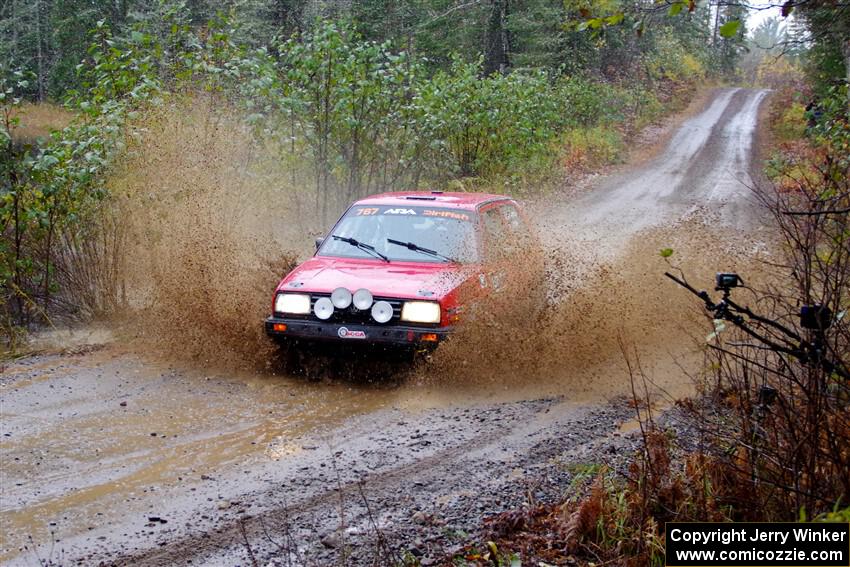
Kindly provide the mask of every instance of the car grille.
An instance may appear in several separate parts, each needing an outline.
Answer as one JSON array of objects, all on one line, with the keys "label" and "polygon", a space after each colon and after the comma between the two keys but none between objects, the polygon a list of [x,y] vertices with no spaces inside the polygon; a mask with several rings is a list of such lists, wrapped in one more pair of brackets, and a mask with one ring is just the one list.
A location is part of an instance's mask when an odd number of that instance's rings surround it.
[{"label": "car grille", "polygon": [[[330,322],[345,324],[376,324],[371,315],[370,310],[360,311],[352,305],[345,309],[334,308],[333,315],[326,321]],[[375,297],[373,302],[386,301],[392,305],[393,309],[393,316],[385,325],[397,324],[400,320],[403,300],[392,298]],[[310,319],[318,320],[313,313],[313,309],[317,300],[323,297],[330,297],[330,293],[318,294],[311,294],[311,310]]]}]

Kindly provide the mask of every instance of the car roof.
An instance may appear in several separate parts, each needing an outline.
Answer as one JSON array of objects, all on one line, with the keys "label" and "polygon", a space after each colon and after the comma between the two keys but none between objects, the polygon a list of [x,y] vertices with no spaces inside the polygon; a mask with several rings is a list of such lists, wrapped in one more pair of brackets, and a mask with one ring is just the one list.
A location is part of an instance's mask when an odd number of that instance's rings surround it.
[{"label": "car roof", "polygon": [[482,193],[426,191],[410,191],[406,192],[391,192],[373,195],[357,201],[354,205],[373,205],[408,206],[431,206],[467,210],[475,210],[483,204],[493,201],[512,199],[508,196]]}]

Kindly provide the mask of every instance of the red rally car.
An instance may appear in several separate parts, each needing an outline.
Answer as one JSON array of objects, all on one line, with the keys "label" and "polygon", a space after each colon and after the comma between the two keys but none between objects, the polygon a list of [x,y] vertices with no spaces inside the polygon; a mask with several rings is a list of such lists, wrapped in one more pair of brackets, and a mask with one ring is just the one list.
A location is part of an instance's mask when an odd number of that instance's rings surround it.
[{"label": "red rally car", "polygon": [[[274,293],[271,316],[265,320],[266,333],[281,342],[313,343],[324,342],[395,345],[420,350],[436,347],[451,331],[462,315],[465,301],[499,291],[510,270],[522,264],[519,260],[529,256],[529,243],[534,239],[518,203],[506,196],[474,193],[433,192],[398,192],[375,195],[355,202],[340,218],[325,238],[317,238],[315,255],[297,267],[280,282]],[[519,275],[532,277],[533,269]]]}]

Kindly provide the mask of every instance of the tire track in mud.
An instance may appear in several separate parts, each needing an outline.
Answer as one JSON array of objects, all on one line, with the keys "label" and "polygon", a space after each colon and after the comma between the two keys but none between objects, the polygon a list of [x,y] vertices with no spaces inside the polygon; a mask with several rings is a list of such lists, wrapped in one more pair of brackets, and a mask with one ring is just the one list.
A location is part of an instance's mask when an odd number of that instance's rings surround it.
[{"label": "tire track in mud", "polygon": [[671,226],[693,217],[695,211],[704,211],[710,221],[717,221],[739,229],[749,229],[754,216],[754,208],[744,184],[755,178],[752,145],[760,106],[766,96],[767,91],[744,89],[720,89],[708,107],[683,123],[660,156],[639,167],[606,177],[577,199],[554,207],[544,225],[554,227],[568,227],[578,242],[592,244],[610,254],[622,248],[623,243],[635,237],[643,230],[664,225]]},{"label": "tire track in mud", "polygon": [[[298,513],[305,513],[324,505],[333,505],[339,491],[355,493],[355,488],[362,482],[372,490],[376,488],[415,483],[417,479],[441,467],[452,466],[457,460],[473,451],[491,446],[511,430],[512,423],[490,419],[483,423],[493,428],[485,432],[472,428],[472,421],[482,422],[482,416],[491,417],[504,408],[497,408],[478,410],[475,418],[468,417],[465,429],[477,431],[470,437],[459,435],[443,437],[456,443],[400,465],[383,468],[382,463],[375,463],[375,470],[364,477],[346,478],[352,470],[339,471],[340,478],[332,480],[329,488],[296,500],[281,498],[287,490],[277,487],[250,497],[256,500],[270,502],[289,501],[283,509],[273,507],[250,518],[250,522],[276,523]],[[237,548],[242,545],[241,518],[227,520],[215,528],[215,542],[209,542],[205,532],[168,543],[166,548],[111,560],[105,564],[116,565],[142,563],[148,565],[170,565],[175,559],[202,556],[205,550]],[[317,439],[306,442],[329,447],[328,451],[333,457],[316,456],[299,468],[299,475],[289,478],[286,482],[289,486],[301,484],[316,473],[313,469],[330,468],[335,470],[337,461],[345,460],[344,451],[335,451],[338,444],[343,443],[348,447],[354,445],[354,452],[374,451],[374,443],[368,440],[375,431],[373,423],[348,426],[347,438],[336,440],[330,447],[325,440]],[[397,425],[403,422],[404,414],[383,416],[383,422],[396,421],[395,436],[403,441],[419,434],[409,428]],[[514,406],[538,412],[552,407],[558,400],[538,400],[529,402],[521,402]],[[383,446],[382,454],[395,452],[399,447]],[[363,431],[352,433],[358,426],[365,427]],[[517,419],[525,419],[524,410],[521,417],[513,416]],[[428,435],[435,438],[433,430]],[[370,464],[362,464],[368,469]],[[329,461],[333,466],[327,467]]]},{"label": "tire track in mud", "polygon": [[[391,539],[424,531],[421,526],[466,530],[473,527],[462,519],[469,516],[469,507],[479,504],[474,513],[495,513],[521,504],[527,493],[499,496],[505,487],[517,481],[514,471],[521,470],[528,484],[541,482],[538,477],[551,476],[560,465],[555,461],[560,454],[588,454],[633,413],[626,403],[611,404],[603,408],[571,410],[550,418],[564,408],[562,400],[548,399],[502,405],[479,411],[474,419],[490,430],[410,462],[350,479],[343,471],[338,482],[316,493],[294,501],[283,488],[276,488],[252,498],[286,504],[255,514],[230,518],[215,527],[213,538],[208,531],[173,541],[154,551],[110,558],[99,565],[169,565],[188,560],[206,565],[235,565],[249,560],[245,539],[246,535],[256,557],[268,558],[283,552],[268,539],[269,530],[276,534],[295,526],[313,525],[314,529],[298,534],[301,545],[287,551],[300,559],[295,564],[334,564],[334,550],[326,542],[340,530],[361,553],[348,559],[371,564],[378,550],[372,545],[379,529]],[[444,533],[420,544],[418,549],[423,555],[440,556],[453,542]],[[539,492],[538,498],[556,498],[561,495],[550,487],[547,492]],[[339,520],[339,506],[344,506],[345,519]],[[298,485],[302,478],[292,478],[288,484]],[[391,509],[393,518],[386,518],[386,511]],[[497,494],[498,503],[487,498]]]}]

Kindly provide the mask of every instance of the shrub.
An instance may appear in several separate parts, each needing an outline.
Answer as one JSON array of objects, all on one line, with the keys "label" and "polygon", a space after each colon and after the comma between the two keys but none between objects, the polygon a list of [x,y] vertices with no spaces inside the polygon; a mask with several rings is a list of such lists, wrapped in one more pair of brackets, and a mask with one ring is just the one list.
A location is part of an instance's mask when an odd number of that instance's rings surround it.
[{"label": "shrub", "polygon": [[654,50],[650,51],[644,58],[644,64],[650,79],[654,81],[664,80],[679,83],[698,81],[706,77],[706,62],[697,58],[679,38],[668,32],[663,32],[656,41]]},{"label": "shrub", "polygon": [[804,136],[807,126],[807,119],[805,107],[798,102],[793,102],[779,114],[779,116],[773,125],[773,129],[780,141],[788,141],[800,139]]},{"label": "shrub", "polygon": [[565,150],[563,160],[566,167],[570,169],[584,169],[590,167],[615,163],[621,159],[623,148],[623,137],[619,131],[609,126],[597,126],[589,128],[577,128],[567,131],[564,136]]},{"label": "shrub", "polygon": [[454,172],[461,176],[488,176],[505,174],[540,155],[550,153],[550,141],[554,138],[557,119],[555,103],[551,100],[548,78],[544,73],[516,73],[506,76],[496,74],[480,78],[480,63],[470,64],[455,60],[450,70],[438,72],[433,79],[420,84],[417,103],[421,107],[426,131],[450,162]]}]

